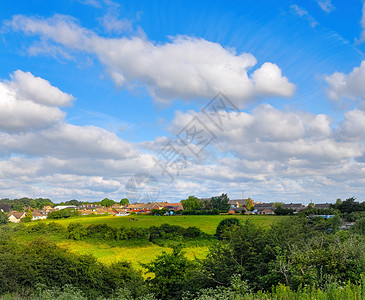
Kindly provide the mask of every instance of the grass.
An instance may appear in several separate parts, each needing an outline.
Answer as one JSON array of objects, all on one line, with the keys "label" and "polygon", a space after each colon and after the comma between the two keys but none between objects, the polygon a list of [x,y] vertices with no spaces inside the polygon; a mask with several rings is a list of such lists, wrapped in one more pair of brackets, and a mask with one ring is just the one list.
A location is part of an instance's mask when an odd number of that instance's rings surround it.
[{"label": "grass", "polygon": [[[179,216],[166,216],[136,215],[124,217],[117,217],[110,215],[101,215],[99,216],[92,215],[88,216],[82,216],[65,219],[37,221],[38,222],[55,222],[60,224],[66,226],[72,222],[78,222],[84,225],[99,224],[107,224],[110,226],[140,227],[145,228],[152,226],[159,226],[166,223],[173,225],[178,225],[183,227],[196,226],[206,233],[211,234],[215,233],[217,225],[224,219],[235,217],[244,221],[249,220],[258,225],[267,228],[275,221],[286,217],[278,216],[255,216],[237,215],[233,216],[229,215]],[[137,269],[143,270],[141,264],[149,263],[164,252],[171,253],[173,241],[162,241],[157,244],[153,244],[147,241],[120,241],[116,242],[104,241],[77,241],[71,240],[55,235],[46,235],[61,247],[67,248],[72,252],[80,254],[90,254],[97,258],[100,262],[107,264],[118,261],[125,260],[130,262]],[[184,249],[187,258],[191,259],[198,258],[203,259],[207,255],[209,248],[214,242],[213,240],[193,240],[184,242]],[[28,241],[34,238],[34,235],[30,234],[26,236],[18,236],[23,241]],[[139,221],[128,221],[131,217]],[[35,222],[25,224],[31,227]]]},{"label": "grass", "polygon": [[[90,243],[82,241],[78,241],[66,240],[57,244],[62,248],[68,249],[72,252],[80,254],[88,254],[93,255],[96,259],[102,263],[109,264],[120,261],[129,261],[135,269],[143,271],[144,276],[145,278],[153,276],[153,274],[147,273],[145,268],[143,268],[142,264],[146,264],[151,262],[164,252],[171,253],[172,249],[167,247],[163,247],[152,244],[146,246],[132,247],[111,246],[107,244],[99,243]],[[207,246],[192,246],[184,248],[186,258],[192,260],[196,258],[202,259],[206,257],[209,249]]]},{"label": "grass", "polygon": [[[67,248],[71,251],[81,254],[91,254],[103,263],[109,264],[117,261],[121,261],[125,260],[131,262],[136,267],[140,267],[140,264],[144,264],[150,262],[163,252],[171,253],[172,249],[167,247],[163,247],[153,244],[144,246],[134,247],[112,246],[102,243],[90,243],[83,241],[76,241],[69,240],[58,243],[59,247]],[[184,248],[187,258],[191,259],[198,258],[204,258],[208,251],[208,247],[204,246],[195,247],[192,246]]]},{"label": "grass", "polygon": [[[72,222],[78,222],[85,225],[96,224],[107,224],[111,226],[140,227],[144,228],[152,226],[159,226],[165,223],[173,225],[178,225],[184,227],[195,226],[199,228],[203,231],[209,234],[214,234],[217,226],[219,222],[226,218],[236,217],[242,220],[246,220],[251,219],[256,224],[267,228],[276,220],[284,217],[280,216],[255,216],[237,215],[233,216],[229,215],[215,215],[209,216],[205,215],[201,216],[163,216],[141,215],[137,215],[122,217],[116,217],[111,215],[95,216],[91,215],[89,216],[82,216],[65,219],[53,220],[46,220],[41,222],[49,222],[54,221],[65,226]],[[129,221],[130,217],[137,219],[139,221]]]}]

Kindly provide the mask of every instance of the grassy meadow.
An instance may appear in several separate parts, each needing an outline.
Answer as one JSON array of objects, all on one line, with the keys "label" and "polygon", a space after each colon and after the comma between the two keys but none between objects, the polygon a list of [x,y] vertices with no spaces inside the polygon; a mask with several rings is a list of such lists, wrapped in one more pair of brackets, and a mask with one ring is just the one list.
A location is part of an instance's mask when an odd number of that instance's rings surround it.
[{"label": "grassy meadow", "polygon": [[[268,227],[276,220],[284,217],[280,216],[256,215],[251,216],[243,215],[199,215],[163,216],[141,215],[136,215],[121,217],[116,217],[112,215],[91,215],[87,216],[82,216],[64,219],[54,220],[46,220],[43,222],[56,222],[65,226],[72,222],[78,222],[85,225],[98,224],[106,224],[110,226],[140,227],[145,228],[152,226],[159,226],[166,223],[173,225],[178,225],[184,227],[194,226],[199,228],[204,232],[210,234],[214,234],[219,223],[226,218],[234,217],[243,220],[251,219],[254,223],[263,227]],[[136,221],[129,221],[130,217],[138,220]]]},{"label": "grassy meadow", "polygon": [[[188,216],[166,216],[136,215],[121,217],[117,217],[110,215],[90,215],[54,220],[45,220],[28,223],[25,226],[32,226],[39,222],[55,222],[67,227],[70,223],[77,222],[84,225],[99,224],[106,224],[110,226],[121,227],[138,227],[147,228],[153,226],[159,226],[163,224],[178,225],[183,227],[196,226],[206,233],[213,235],[219,222],[225,219],[234,217],[243,220],[249,220],[258,225],[267,228],[276,220],[286,217],[277,216],[215,215],[206,215],[198,216],[194,215]],[[134,241],[125,241],[112,243],[105,241],[78,241],[61,238],[58,236],[46,235],[63,248],[67,248],[73,252],[80,254],[91,254],[101,262],[107,264],[118,261],[126,260],[132,263],[135,268],[140,269],[142,268],[141,264],[150,262],[163,252],[172,253],[171,243],[167,242],[160,244],[156,244],[148,242]],[[198,258],[204,258],[208,252],[209,247],[216,241],[213,240],[203,240],[199,241],[192,241],[184,244],[184,250],[187,257],[191,259]],[[28,241],[34,239],[35,235],[19,236],[22,241]],[[130,217],[136,219],[136,221],[129,221]]]}]

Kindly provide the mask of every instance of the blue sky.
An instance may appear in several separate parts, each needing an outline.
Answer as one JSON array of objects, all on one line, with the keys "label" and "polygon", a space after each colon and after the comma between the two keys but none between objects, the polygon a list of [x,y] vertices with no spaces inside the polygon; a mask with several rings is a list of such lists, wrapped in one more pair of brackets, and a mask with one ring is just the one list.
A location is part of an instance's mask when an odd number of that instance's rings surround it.
[{"label": "blue sky", "polygon": [[[102,0],[28,1],[14,0],[0,2],[0,136],[0,197],[18,197],[25,196],[48,197],[57,202],[74,198],[81,200],[98,200],[109,197],[117,200],[125,196],[125,184],[135,173],[146,172],[156,177],[160,186],[160,200],[175,201],[193,195],[207,197],[226,192],[232,198],[240,198],[243,192],[257,201],[310,202],[329,202],[354,196],[360,199],[364,197],[365,119],[365,67],[362,63],[365,50],[365,22],[363,2],[355,0],[347,1],[324,0],[302,1],[119,1]],[[194,116],[203,122],[216,138],[196,155],[185,145],[177,144],[176,135],[187,126]],[[240,114],[229,112],[222,131],[210,123],[201,110],[219,91],[240,109]],[[185,159],[171,181],[156,164],[169,141],[175,142],[175,148]]]}]

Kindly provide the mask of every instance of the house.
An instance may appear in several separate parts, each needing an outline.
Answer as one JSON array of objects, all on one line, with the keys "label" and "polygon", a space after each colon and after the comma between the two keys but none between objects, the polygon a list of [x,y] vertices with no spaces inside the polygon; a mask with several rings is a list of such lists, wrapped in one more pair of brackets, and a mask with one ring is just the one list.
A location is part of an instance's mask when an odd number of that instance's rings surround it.
[{"label": "house", "polygon": [[156,206],[157,204],[160,210],[164,208],[166,205],[167,207],[168,202],[166,201],[162,202],[155,202]]},{"label": "house", "polygon": [[315,207],[317,209],[329,209],[331,204],[330,203],[327,203],[323,204],[315,204],[314,208]]},{"label": "house", "polygon": [[97,205],[93,203],[87,203],[85,204],[79,205],[78,208],[79,210],[83,210],[84,209],[89,210],[98,208],[102,208],[101,207],[100,205]]},{"label": "house", "polygon": [[229,200],[228,203],[229,203],[231,207],[237,207],[235,208],[242,207],[246,207],[246,206],[248,199],[232,199],[234,200]]},{"label": "house", "polygon": [[272,215],[276,214],[273,212],[275,211],[269,208],[266,208],[262,210],[260,214],[265,215]]},{"label": "house", "polygon": [[49,212],[51,212],[55,210],[55,209],[50,206],[45,206],[44,205],[43,210],[48,213]]},{"label": "house", "polygon": [[307,207],[300,203],[291,203],[289,204],[282,204],[282,208],[287,209],[291,209],[296,212],[298,212],[305,209]]},{"label": "house", "polygon": [[114,216],[118,217],[121,216],[128,216],[129,214],[126,209],[122,209],[121,208],[117,209],[114,209],[113,212]]},{"label": "house", "polygon": [[109,212],[104,208],[96,208],[98,209],[94,209],[93,212],[98,215],[101,214],[106,214]]},{"label": "house", "polygon": [[32,221],[36,220],[40,220],[48,218],[47,217],[47,215],[45,211],[33,211],[32,214]]},{"label": "house", "polygon": [[170,211],[178,211],[183,210],[183,207],[181,203],[168,203],[166,202],[164,207],[162,208],[165,209],[166,209]]},{"label": "house", "polygon": [[233,207],[229,209],[228,214],[244,213],[248,211],[247,210],[246,207]]},{"label": "house", "polygon": [[24,212],[11,212],[9,215],[8,220],[13,223],[19,223],[21,219],[25,217],[26,215],[26,213]]},{"label": "house", "polygon": [[265,214],[262,212],[265,212],[267,214],[269,211],[270,209],[273,213],[275,209],[275,204],[273,203],[261,203],[259,204],[255,204],[253,213],[256,214]]},{"label": "house", "polygon": [[131,204],[130,203],[127,207],[126,205],[126,209],[129,213],[133,212],[141,214],[147,214],[151,213],[153,209],[159,210],[160,208],[158,207],[160,206],[155,203],[146,203],[148,204],[142,203],[135,203]]},{"label": "house", "polygon": [[81,214],[79,215],[86,215],[95,214],[92,210],[88,209],[90,210],[86,209],[82,209],[84,210],[79,210],[77,211]]},{"label": "house", "polygon": [[110,207],[113,209],[120,209],[121,207],[121,205],[117,203],[114,204]]}]

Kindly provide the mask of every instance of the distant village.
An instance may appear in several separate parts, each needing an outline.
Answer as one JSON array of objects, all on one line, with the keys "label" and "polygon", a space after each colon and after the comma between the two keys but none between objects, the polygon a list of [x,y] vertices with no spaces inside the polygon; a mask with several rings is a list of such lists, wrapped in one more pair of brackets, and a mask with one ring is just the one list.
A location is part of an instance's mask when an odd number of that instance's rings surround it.
[{"label": "distant village", "polygon": [[[87,203],[76,206],[77,205],[60,205],[52,207],[48,205],[45,206],[41,209],[34,209],[29,206],[24,208],[22,212],[16,211],[12,211],[8,212],[8,220],[14,223],[18,223],[24,218],[31,213],[31,221],[47,219],[48,215],[53,212],[58,212],[65,209],[73,211],[82,216],[89,215],[112,215],[116,217],[127,216],[131,214],[144,214],[165,215],[170,215],[181,214],[184,208],[182,203],[156,202],[150,203],[135,203],[122,205],[117,203],[107,206],[100,205],[99,203]],[[252,214],[257,215],[275,215],[275,211],[278,206],[278,203],[266,203],[256,202],[249,198],[247,199],[234,199],[228,201],[229,207],[228,211],[221,213],[233,215],[238,214],[244,214],[248,215]],[[286,210],[290,210],[295,214],[309,207],[299,203],[293,203],[287,204],[283,203],[279,203],[280,207]],[[313,204],[313,207],[319,209],[330,209],[330,203],[326,203],[324,204]],[[210,198],[201,198],[200,201],[208,201]]]}]

